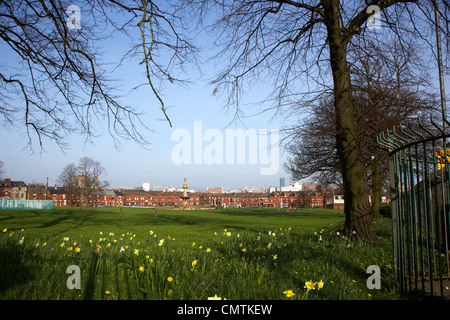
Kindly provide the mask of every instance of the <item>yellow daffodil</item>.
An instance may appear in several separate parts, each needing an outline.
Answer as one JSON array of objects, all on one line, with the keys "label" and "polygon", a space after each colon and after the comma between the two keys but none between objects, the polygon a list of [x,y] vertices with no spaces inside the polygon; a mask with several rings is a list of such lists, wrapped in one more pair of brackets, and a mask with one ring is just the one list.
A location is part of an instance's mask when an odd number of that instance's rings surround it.
[{"label": "yellow daffodil", "polygon": [[144,271],[144,267],[142,266],[140,266],[139,269],[140,272],[143,272]]},{"label": "yellow daffodil", "polygon": [[208,300],[221,300],[222,298],[217,296],[217,295],[216,293],[214,297],[208,297]]},{"label": "yellow daffodil", "polygon": [[273,255],[273,260],[276,260],[277,259],[277,255]]},{"label": "yellow daffodil", "polygon": [[75,247],[75,252],[79,253],[81,250],[78,246],[76,249]]},{"label": "yellow daffodil", "polygon": [[169,276],[167,279],[168,282],[172,282],[173,280],[173,278]]},{"label": "yellow daffodil", "polygon": [[317,284],[318,289],[319,291],[322,287],[323,288],[324,283],[321,279]]},{"label": "yellow daffodil", "polygon": [[195,259],[192,263],[192,266],[196,266],[198,261],[196,260]]},{"label": "yellow daffodil", "polygon": [[293,291],[294,290],[287,290],[283,292],[287,298],[289,298],[295,295]]},{"label": "yellow daffodil", "polygon": [[135,255],[139,255],[139,249],[134,249],[134,253]]},{"label": "yellow daffodil", "polygon": [[109,295],[110,293],[111,292],[107,290],[106,292],[105,290],[105,294]]},{"label": "yellow daffodil", "polygon": [[212,249],[208,248],[206,250],[207,253],[211,252],[211,250]]},{"label": "yellow daffodil", "polygon": [[315,283],[310,280],[311,281],[305,282],[305,284],[304,289],[305,287],[308,291],[316,289],[315,288],[316,283]]},{"label": "yellow daffodil", "polygon": [[60,247],[64,247],[65,246],[65,242],[62,242],[60,245]]}]

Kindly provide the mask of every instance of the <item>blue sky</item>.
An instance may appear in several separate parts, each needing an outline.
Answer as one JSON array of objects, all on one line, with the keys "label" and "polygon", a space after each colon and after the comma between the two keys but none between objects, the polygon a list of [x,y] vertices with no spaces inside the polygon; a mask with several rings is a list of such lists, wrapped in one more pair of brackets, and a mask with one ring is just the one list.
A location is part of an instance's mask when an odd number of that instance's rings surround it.
[{"label": "blue sky", "polygon": [[[209,129],[218,129],[224,132],[226,128],[239,129],[280,129],[286,124],[286,120],[282,115],[274,119],[271,112],[264,113],[244,119],[245,126],[240,122],[230,123],[234,116],[223,109],[225,96],[213,95],[213,87],[208,85],[208,81],[217,71],[217,62],[202,63],[201,68],[204,75],[200,76],[195,68],[188,68],[186,75],[193,81],[185,88],[166,81],[163,86],[162,94],[173,128],[164,119],[160,107],[148,86],[126,96],[122,101],[143,112],[142,120],[153,132],[147,132],[146,136],[152,144],[145,149],[130,141],[123,141],[117,150],[114,146],[114,142],[107,132],[105,123],[99,123],[96,127],[98,137],[94,138],[92,143],[86,143],[83,136],[68,136],[69,147],[64,154],[52,141],[45,140],[42,154],[36,139],[33,146],[36,153],[31,153],[27,145],[28,141],[24,134],[24,126],[0,127],[0,160],[5,163],[4,176],[16,180],[22,180],[28,183],[34,182],[45,183],[48,176],[49,185],[54,185],[64,166],[72,162],[76,164],[81,157],[88,156],[102,163],[106,170],[105,180],[109,181],[112,187],[117,188],[124,186],[137,187],[149,182],[151,186],[170,186],[181,187],[186,177],[189,187],[197,189],[221,186],[227,188],[250,187],[254,186],[261,187],[278,186],[280,177],[285,177],[287,182],[292,182],[288,173],[282,168],[288,156],[280,147],[278,171],[272,175],[261,175],[261,163],[231,164],[175,164],[170,155],[177,143],[171,140],[172,133],[179,129],[185,129],[193,134],[195,121],[201,121],[203,128],[203,132]],[[143,67],[138,65],[138,61],[134,60],[115,70],[111,77],[120,81],[121,93],[125,93],[136,85],[144,82]],[[259,109],[254,104],[267,96],[271,89],[268,85],[258,82],[243,97],[243,110],[247,115],[256,114]],[[127,44],[120,38],[106,40],[103,46],[106,62],[117,61]],[[1,64],[8,64],[8,52],[0,42]],[[203,35],[203,41],[207,41],[207,35]]]},{"label": "blue sky", "polygon": [[[201,121],[204,131],[208,129],[218,129],[224,132],[225,128],[242,129],[281,129],[283,119],[272,120],[270,113],[244,119],[246,127],[237,122],[230,124],[233,114],[227,114],[223,108],[225,97],[213,94],[213,87],[208,85],[208,77],[213,75],[213,63],[202,65],[203,77],[199,76],[196,70],[192,69],[188,75],[194,81],[185,88],[168,82],[164,85],[163,96],[173,128],[163,119],[163,115],[148,86],[126,96],[123,101],[143,112],[142,120],[154,131],[145,133],[151,143],[147,150],[130,141],[123,141],[117,150],[114,146],[114,142],[107,132],[104,121],[96,126],[98,137],[94,138],[92,143],[86,143],[83,136],[72,136],[67,139],[70,147],[63,153],[52,141],[44,140],[44,150],[40,152],[38,141],[34,141],[34,154],[27,146],[28,141],[22,125],[14,127],[0,127],[0,141],[1,149],[0,158],[4,163],[5,177],[30,183],[34,182],[45,183],[48,177],[49,185],[54,185],[64,166],[72,162],[76,164],[81,157],[88,156],[102,163],[106,170],[105,180],[109,181],[112,187],[117,188],[124,186],[138,187],[146,182],[153,186],[169,186],[181,187],[186,177],[189,187],[199,189],[222,186],[226,188],[251,187],[267,187],[279,184],[280,177],[286,177],[289,182],[289,175],[284,172],[283,166],[286,156],[280,148],[279,170],[274,175],[260,175],[260,164],[219,164],[208,165],[204,164],[174,164],[171,158],[171,152],[177,142],[171,141],[171,134],[178,129],[186,129],[193,133],[194,121]],[[138,76],[145,70],[135,61],[118,68],[112,77],[122,82],[121,88],[124,93],[144,79]],[[249,92],[243,103],[253,103],[263,99],[267,94],[267,88],[261,85]],[[118,41],[113,41],[105,47],[107,59],[118,59],[115,54]],[[7,60],[7,50],[0,44],[4,64]],[[248,114],[255,112],[254,107],[243,107]],[[119,44],[126,45],[125,41]]]}]

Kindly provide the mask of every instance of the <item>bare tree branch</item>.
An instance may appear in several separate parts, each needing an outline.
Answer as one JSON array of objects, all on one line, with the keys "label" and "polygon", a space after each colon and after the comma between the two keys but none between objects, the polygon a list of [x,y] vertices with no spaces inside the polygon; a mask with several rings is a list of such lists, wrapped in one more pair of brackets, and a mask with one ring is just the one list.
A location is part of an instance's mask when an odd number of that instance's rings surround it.
[{"label": "bare tree branch", "polygon": [[[159,104],[168,124],[172,126],[164,102],[161,84],[165,82],[182,84],[187,81],[174,75],[183,73],[183,66],[187,61],[195,62],[196,48],[181,34],[187,34],[175,2],[165,1],[134,1],[126,3],[112,0],[99,0],[91,2],[84,2],[81,8],[81,29],[70,29],[67,20],[72,18],[67,3],[61,0],[28,0],[19,6],[13,1],[1,1],[0,6],[0,44],[9,48],[7,64],[0,65],[0,87],[5,89],[0,95],[2,105],[0,113],[8,123],[17,123],[16,118],[22,119],[31,145],[35,134],[42,150],[45,137],[65,148],[64,139],[71,134],[83,134],[88,140],[95,136],[100,123],[106,120],[109,132],[117,144],[120,139],[130,139],[145,147],[149,142],[144,133],[150,130],[141,120],[142,110],[122,103],[125,97],[117,96],[118,88],[112,84],[116,79],[109,74],[109,65],[100,62],[103,55],[99,52],[99,44],[114,33],[120,32],[134,42],[124,53],[116,67],[128,60],[143,64],[146,75],[146,85]],[[150,100],[148,110],[152,109]]]}]

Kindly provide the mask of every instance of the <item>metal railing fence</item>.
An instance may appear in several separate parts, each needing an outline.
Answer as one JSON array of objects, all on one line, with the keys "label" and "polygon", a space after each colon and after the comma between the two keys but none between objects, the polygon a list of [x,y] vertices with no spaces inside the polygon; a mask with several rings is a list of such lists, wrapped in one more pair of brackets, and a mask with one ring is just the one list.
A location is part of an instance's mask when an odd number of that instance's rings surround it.
[{"label": "metal railing fence", "polygon": [[445,126],[450,124],[446,119],[443,125],[437,124],[431,115],[429,124],[425,125],[419,117],[416,123],[409,121],[407,125],[401,124],[379,134],[377,138],[378,145],[389,152],[391,201],[392,209],[393,241],[395,278],[403,290],[410,293],[415,292],[422,292],[432,296],[449,297],[450,262],[449,258],[450,230],[450,147],[448,140],[449,135],[444,130]]}]

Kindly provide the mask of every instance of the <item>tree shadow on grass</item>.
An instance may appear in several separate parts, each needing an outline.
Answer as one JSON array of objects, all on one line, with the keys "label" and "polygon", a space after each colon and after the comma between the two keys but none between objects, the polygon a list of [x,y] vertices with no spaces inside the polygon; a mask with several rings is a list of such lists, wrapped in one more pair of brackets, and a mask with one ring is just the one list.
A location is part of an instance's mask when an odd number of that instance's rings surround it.
[{"label": "tree shadow on grass", "polygon": [[33,268],[30,266],[25,265],[22,261],[22,257],[24,253],[23,250],[18,249],[17,246],[7,246],[9,245],[0,248],[0,297],[8,290],[21,285],[29,282],[34,279],[35,275]]}]

